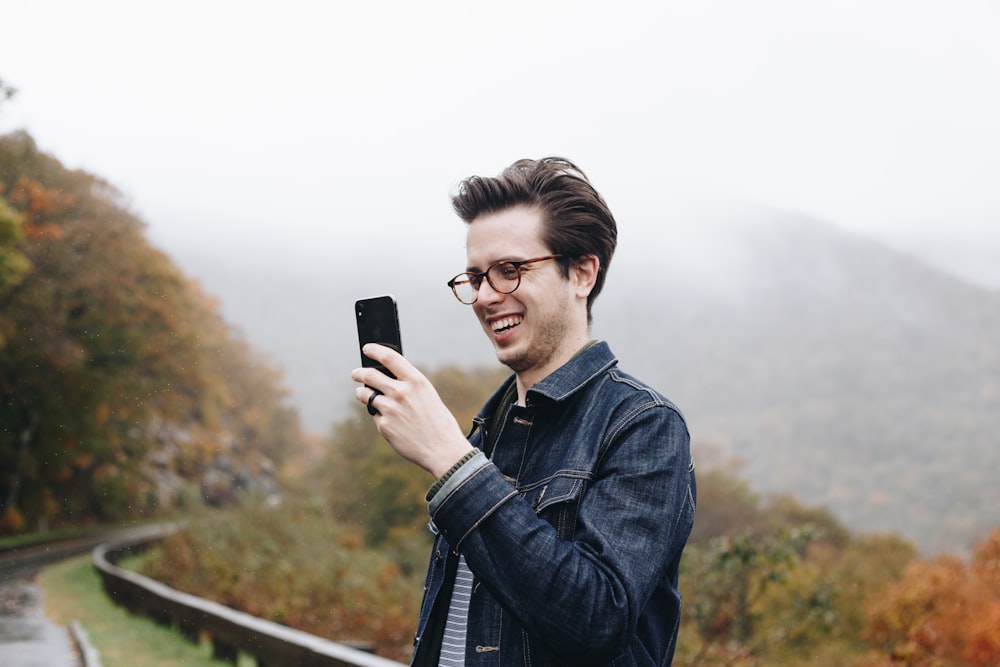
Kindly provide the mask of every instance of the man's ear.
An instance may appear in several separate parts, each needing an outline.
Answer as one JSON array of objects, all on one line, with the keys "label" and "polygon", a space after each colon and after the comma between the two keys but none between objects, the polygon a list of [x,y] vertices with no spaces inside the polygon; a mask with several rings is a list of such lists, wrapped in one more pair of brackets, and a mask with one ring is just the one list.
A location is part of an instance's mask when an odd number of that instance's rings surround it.
[{"label": "man's ear", "polygon": [[598,276],[600,265],[600,259],[595,255],[589,254],[578,258],[574,262],[571,268],[571,277],[579,297],[587,298],[594,287]]}]

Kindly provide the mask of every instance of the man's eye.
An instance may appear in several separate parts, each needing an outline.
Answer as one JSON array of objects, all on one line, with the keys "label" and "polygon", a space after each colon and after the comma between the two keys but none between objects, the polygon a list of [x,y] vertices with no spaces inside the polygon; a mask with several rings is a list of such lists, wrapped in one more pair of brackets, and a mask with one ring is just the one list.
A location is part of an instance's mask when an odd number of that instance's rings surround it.
[{"label": "man's eye", "polygon": [[512,279],[516,278],[518,274],[518,270],[516,266],[512,264],[505,264],[497,265],[497,269],[501,277],[508,279]]}]

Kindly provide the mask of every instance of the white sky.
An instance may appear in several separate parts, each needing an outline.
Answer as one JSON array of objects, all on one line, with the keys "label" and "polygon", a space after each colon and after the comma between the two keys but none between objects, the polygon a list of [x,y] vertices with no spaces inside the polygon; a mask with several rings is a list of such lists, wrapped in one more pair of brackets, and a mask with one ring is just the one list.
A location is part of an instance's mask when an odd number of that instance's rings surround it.
[{"label": "white sky", "polygon": [[0,9],[0,78],[19,89],[16,99],[0,107],[0,132],[23,128],[69,167],[91,170],[121,188],[159,245],[179,258],[192,251],[306,271],[344,257],[407,252],[441,262],[444,277],[464,267],[463,230],[449,210],[447,195],[454,182],[471,173],[494,174],[516,158],[558,154],[577,160],[607,198],[626,233],[630,219],[660,223],[631,228],[632,239],[654,243],[670,224],[655,217],[659,201],[690,191],[726,194],[809,214],[890,243],[985,286],[1000,287],[1000,4],[986,0],[732,1],[439,1],[327,2],[31,0]]}]

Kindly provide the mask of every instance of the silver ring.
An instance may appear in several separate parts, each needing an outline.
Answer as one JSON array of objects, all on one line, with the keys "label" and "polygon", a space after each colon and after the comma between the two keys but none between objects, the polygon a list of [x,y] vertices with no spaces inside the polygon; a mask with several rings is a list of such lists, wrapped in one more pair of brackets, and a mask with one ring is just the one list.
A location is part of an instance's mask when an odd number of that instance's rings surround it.
[{"label": "silver ring", "polygon": [[377,389],[373,389],[372,393],[369,398],[367,402],[367,409],[369,414],[373,416],[377,415],[379,413],[377,409],[373,406],[373,402],[376,397],[384,393]]}]

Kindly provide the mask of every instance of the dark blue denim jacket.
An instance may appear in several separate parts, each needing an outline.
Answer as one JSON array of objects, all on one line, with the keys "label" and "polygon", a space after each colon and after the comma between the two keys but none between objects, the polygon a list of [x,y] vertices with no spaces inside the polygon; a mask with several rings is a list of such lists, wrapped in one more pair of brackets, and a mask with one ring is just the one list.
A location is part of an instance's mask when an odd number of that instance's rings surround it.
[{"label": "dark blue denim jacket", "polygon": [[482,450],[486,427],[496,410],[506,410],[490,460],[480,453],[461,467],[430,500],[431,528],[437,532],[420,612],[413,665],[436,665],[443,617],[447,611],[457,552],[463,554],[475,577],[467,627],[466,665],[520,666],[575,665],[669,665],[674,653],[681,603],[677,587],[679,560],[694,520],[696,488],[687,427],[677,408],[658,393],[619,370],[607,343],[593,344],[527,392],[526,407],[499,405],[514,377],[498,389],[476,419],[470,442]]}]

